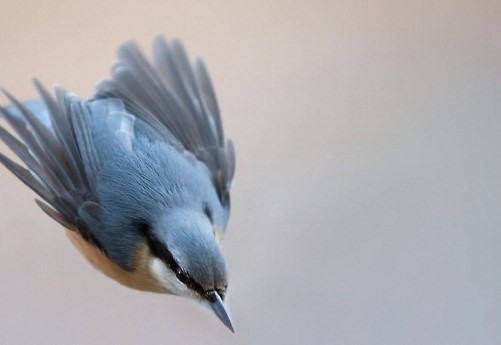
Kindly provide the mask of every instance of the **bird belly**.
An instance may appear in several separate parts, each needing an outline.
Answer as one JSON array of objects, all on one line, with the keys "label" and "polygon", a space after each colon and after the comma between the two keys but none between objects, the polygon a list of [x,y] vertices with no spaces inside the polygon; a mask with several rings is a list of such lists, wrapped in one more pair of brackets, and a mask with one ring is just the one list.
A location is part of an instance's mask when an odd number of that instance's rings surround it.
[{"label": "bird belly", "polygon": [[80,235],[73,231],[65,229],[68,237],[72,243],[77,249],[86,259],[92,266],[110,278],[127,287],[138,290],[162,293],[169,293],[151,273],[149,267],[150,253],[148,247],[144,244],[139,247],[136,254],[136,261],[133,271],[128,271],[123,269],[112,261],[98,248],[83,239]]}]

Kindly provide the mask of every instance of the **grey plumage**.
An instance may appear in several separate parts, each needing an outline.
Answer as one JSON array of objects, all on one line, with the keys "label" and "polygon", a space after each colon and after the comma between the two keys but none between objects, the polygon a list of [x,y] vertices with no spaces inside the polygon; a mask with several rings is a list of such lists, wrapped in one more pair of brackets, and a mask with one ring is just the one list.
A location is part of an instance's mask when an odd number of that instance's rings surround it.
[{"label": "grey plumage", "polygon": [[[25,168],[0,153],[0,161],[42,198],[36,202],[48,215],[104,252],[113,262],[127,272],[136,269],[136,254],[140,244],[148,245],[153,255],[163,260],[179,280],[200,297],[217,304],[217,299],[212,295],[215,290],[223,299],[227,284],[225,263],[216,240],[215,231],[225,231],[229,215],[229,191],[235,168],[235,160],[232,142],[225,140],[216,98],[204,64],[199,58],[192,67],[180,42],[176,40],[168,42],[160,37],[155,40],[152,66],[134,43],[127,43],[120,48],[118,60],[113,69],[112,79],[101,83],[92,99],[85,101],[57,86],[54,98],[35,80],[42,101],[21,102],[5,92],[12,105],[0,111],[13,129],[17,138],[0,126],[0,139],[24,162]],[[228,326],[229,318],[225,321],[218,308],[216,312]]]},{"label": "grey plumage", "polygon": [[[135,44],[128,43],[119,48],[119,58],[113,69],[113,79],[100,83],[96,97],[117,97],[123,100],[127,109],[159,130],[164,132],[164,136],[170,138],[170,133],[187,150],[191,152],[207,165],[210,170],[223,202],[228,203],[230,185],[234,175],[235,161],[232,141],[225,142],[218,106],[209,76],[202,60],[197,58],[193,69],[190,65],[182,45],[178,40],[166,41],[159,36],[154,43],[154,66],[150,65]],[[176,142],[171,142],[174,146],[178,146]]]}]

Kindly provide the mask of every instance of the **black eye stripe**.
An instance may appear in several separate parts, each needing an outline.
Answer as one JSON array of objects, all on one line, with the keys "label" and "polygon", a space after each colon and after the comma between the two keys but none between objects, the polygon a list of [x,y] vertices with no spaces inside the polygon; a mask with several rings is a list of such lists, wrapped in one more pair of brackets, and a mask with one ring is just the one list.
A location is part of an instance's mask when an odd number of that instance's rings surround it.
[{"label": "black eye stripe", "polygon": [[163,245],[152,233],[149,228],[148,224],[140,224],[139,227],[144,235],[147,241],[152,254],[153,255],[160,259],[175,273],[177,278],[191,290],[195,291],[201,296],[207,299],[207,296],[210,296],[209,291],[207,291],[197,282],[177,263],[172,254],[168,249],[167,246]]}]

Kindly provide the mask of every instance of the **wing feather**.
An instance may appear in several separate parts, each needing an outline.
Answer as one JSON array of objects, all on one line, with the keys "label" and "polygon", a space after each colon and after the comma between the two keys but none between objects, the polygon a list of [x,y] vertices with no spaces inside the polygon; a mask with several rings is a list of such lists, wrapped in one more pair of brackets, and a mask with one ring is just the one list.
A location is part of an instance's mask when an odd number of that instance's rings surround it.
[{"label": "wing feather", "polygon": [[39,82],[34,81],[43,102],[35,101],[22,103],[7,92],[3,92],[12,105],[7,108],[0,107],[0,112],[10,125],[17,136],[13,135],[0,125],[0,138],[23,163],[24,167],[0,153],[0,162],[39,196],[42,200],[36,201],[40,208],[51,217],[64,226],[81,234],[85,238],[93,242],[92,236],[85,224],[79,220],[78,211],[79,207],[86,202],[95,200],[93,179],[99,167],[89,132],[90,125],[88,119],[89,115],[85,102],[57,87],[55,88],[56,99],[52,97]]},{"label": "wing feather", "polygon": [[100,83],[95,98],[117,97],[124,101],[127,111],[145,121],[160,132],[166,141],[181,149],[192,153],[207,166],[212,175],[215,186],[219,193],[221,201],[225,204],[229,204],[229,191],[235,168],[235,160],[233,144],[225,139],[216,97],[206,67],[201,59],[197,59],[192,66],[181,42],[175,39],[168,41],[159,36],[153,44],[153,63],[148,61],[135,43],[129,42],[119,47],[118,58],[112,71],[112,78]]}]

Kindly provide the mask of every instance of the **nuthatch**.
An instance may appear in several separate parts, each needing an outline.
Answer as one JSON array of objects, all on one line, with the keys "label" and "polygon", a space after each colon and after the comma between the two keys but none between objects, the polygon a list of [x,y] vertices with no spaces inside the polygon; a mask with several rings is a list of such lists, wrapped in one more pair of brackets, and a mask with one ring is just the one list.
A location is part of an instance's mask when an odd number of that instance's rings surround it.
[{"label": "nuthatch", "polygon": [[12,106],[0,109],[1,113],[15,132],[16,137],[0,126],[0,138],[23,163],[23,167],[0,153],[0,162],[40,197],[36,202],[43,211],[66,228],[71,241],[92,265],[117,282],[134,289],[185,296],[209,305],[222,322],[233,331],[231,320],[224,303],[227,286],[227,273],[220,243],[228,222],[230,207],[229,191],[235,168],[235,158],[232,142],[225,140],[216,97],[204,63],[199,59],[191,66],[181,42],[158,37],[154,43],[152,64],[147,60],[135,44],[127,43],[119,48],[118,59],[112,69],[112,78],[99,84],[92,99],[84,100],[56,86],[54,98],[39,82],[34,81],[41,99],[22,103],[4,91]]}]

